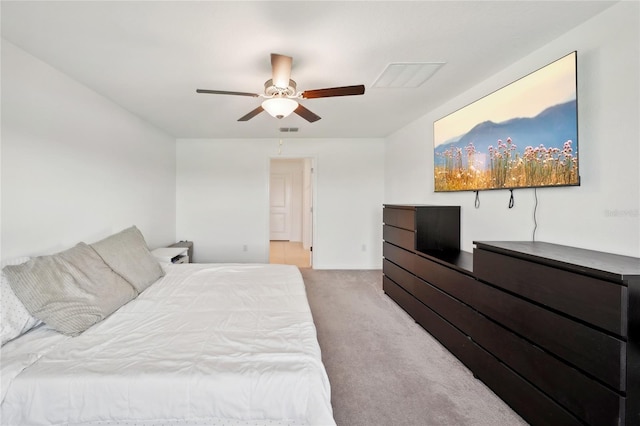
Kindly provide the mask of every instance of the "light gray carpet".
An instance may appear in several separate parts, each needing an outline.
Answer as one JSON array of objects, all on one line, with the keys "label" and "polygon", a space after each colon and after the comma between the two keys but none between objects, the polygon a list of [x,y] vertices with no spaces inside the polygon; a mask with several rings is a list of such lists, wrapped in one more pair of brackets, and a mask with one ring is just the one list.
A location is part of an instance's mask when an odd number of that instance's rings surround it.
[{"label": "light gray carpet", "polygon": [[382,291],[382,271],[346,271],[302,269],[311,308],[316,325],[324,362],[331,383],[334,418],[339,426],[478,425],[504,426],[527,424],[480,381],[475,379],[468,369],[420,326]]}]

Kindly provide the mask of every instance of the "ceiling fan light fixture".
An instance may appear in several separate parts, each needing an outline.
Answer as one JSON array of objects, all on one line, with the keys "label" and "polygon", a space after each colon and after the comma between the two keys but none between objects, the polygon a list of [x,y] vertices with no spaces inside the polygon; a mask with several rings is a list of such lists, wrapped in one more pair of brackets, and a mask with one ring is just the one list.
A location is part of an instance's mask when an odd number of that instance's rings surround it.
[{"label": "ceiling fan light fixture", "polygon": [[265,100],[262,104],[262,108],[268,112],[272,116],[276,118],[283,118],[289,116],[298,106],[298,102],[294,100],[289,98],[279,97],[273,97]]}]

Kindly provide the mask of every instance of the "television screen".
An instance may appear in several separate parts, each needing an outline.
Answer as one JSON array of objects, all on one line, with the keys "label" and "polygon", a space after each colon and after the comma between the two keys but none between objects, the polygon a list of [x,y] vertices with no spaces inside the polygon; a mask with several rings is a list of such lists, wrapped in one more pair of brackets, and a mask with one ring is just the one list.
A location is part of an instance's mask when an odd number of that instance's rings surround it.
[{"label": "television screen", "polygon": [[577,83],[577,52],[572,53],[434,122],[434,180],[436,192],[499,189],[579,185],[578,160]]}]

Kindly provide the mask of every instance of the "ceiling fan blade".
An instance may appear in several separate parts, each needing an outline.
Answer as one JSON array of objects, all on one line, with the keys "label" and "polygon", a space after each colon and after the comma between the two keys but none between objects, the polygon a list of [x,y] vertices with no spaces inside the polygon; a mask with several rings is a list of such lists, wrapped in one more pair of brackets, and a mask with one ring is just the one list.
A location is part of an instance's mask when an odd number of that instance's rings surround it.
[{"label": "ceiling fan blade", "polygon": [[289,86],[289,82],[291,73],[292,61],[292,57],[272,53],[271,56],[272,73],[272,77],[273,85],[278,88],[285,89]]},{"label": "ceiling fan blade", "polygon": [[254,117],[263,111],[264,111],[263,107],[261,106],[259,106],[244,116],[238,119],[237,121],[247,121]]},{"label": "ceiling fan blade", "polygon": [[227,91],[213,90],[201,89],[197,89],[196,91],[197,93],[216,94],[229,95],[248,96],[253,97],[257,97],[260,95],[253,93],[243,92]]},{"label": "ceiling fan blade", "polygon": [[305,99],[342,96],[361,95],[365,93],[365,85],[355,85],[353,86],[347,86],[304,91],[301,96]]},{"label": "ceiling fan blade", "polygon": [[294,114],[295,113],[311,123],[317,121],[321,119],[321,117],[317,115],[305,107],[301,104],[298,104],[298,107],[294,110]]}]

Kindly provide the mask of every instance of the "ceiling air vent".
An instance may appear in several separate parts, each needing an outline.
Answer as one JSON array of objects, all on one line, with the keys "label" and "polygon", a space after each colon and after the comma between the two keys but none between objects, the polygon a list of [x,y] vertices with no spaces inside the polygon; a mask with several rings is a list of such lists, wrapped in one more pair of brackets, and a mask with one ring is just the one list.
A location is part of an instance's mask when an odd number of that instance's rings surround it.
[{"label": "ceiling air vent", "polygon": [[446,62],[425,62],[421,63],[390,63],[378,78],[377,78],[372,87],[381,88],[415,88],[420,86],[437,72]]},{"label": "ceiling air vent", "polygon": [[295,127],[281,127],[279,130],[284,133],[293,132],[298,132],[299,128]]}]

